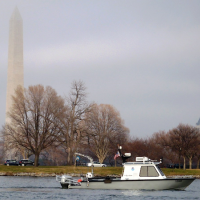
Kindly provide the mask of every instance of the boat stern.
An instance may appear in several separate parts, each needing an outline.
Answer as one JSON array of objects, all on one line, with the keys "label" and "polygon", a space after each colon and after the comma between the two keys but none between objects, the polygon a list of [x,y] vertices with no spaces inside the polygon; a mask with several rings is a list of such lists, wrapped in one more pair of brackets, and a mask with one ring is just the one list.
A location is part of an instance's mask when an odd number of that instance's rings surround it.
[{"label": "boat stern", "polygon": [[78,186],[81,184],[76,180],[74,180],[71,176],[67,175],[57,175],[56,177],[56,181],[60,182],[61,185],[63,189],[68,189],[69,187],[69,185]]}]

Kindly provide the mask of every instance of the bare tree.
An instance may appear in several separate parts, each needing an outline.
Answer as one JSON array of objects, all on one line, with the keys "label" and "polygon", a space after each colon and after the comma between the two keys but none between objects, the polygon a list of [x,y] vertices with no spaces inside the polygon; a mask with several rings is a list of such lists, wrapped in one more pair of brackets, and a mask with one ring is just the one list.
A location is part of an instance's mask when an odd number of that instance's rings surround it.
[{"label": "bare tree", "polygon": [[123,149],[127,151],[128,152],[130,152],[133,158],[139,156],[145,156],[149,157],[150,156],[149,154],[153,151],[149,151],[149,149],[148,140],[146,139],[133,138],[131,139],[130,139],[128,143],[126,144],[128,145],[123,146]]},{"label": "bare tree", "polygon": [[67,160],[69,165],[73,164],[73,158],[74,154],[77,150],[80,144],[83,133],[82,122],[84,119],[85,114],[89,112],[92,104],[88,104],[86,100],[87,95],[86,92],[86,88],[83,82],[81,81],[75,81],[72,83],[71,90],[69,96],[68,98],[67,96],[67,111],[65,116],[62,121],[63,125],[62,134],[60,141],[62,146],[66,151],[68,156]]},{"label": "bare tree", "polygon": [[[150,137],[149,144],[150,142],[152,146],[153,145],[151,148],[155,150],[152,150],[154,156],[159,155],[160,159],[161,157],[163,158],[163,162],[161,162],[165,165],[170,163],[168,162],[175,164],[173,163],[177,163],[178,157],[178,156],[177,152],[173,151],[172,150],[169,146],[170,140],[169,134],[164,131],[160,131],[155,133],[154,133],[151,138]],[[154,144],[155,146],[155,148],[153,148]],[[180,161],[180,156],[179,159]],[[179,164],[180,166],[180,163]]]},{"label": "bare tree", "polygon": [[123,120],[121,118],[119,113],[113,106],[104,104],[99,105],[95,104],[92,108],[91,112],[87,113],[85,122],[87,135],[88,137],[88,142],[91,150],[98,158],[100,163],[102,163],[108,154],[111,150],[113,146],[111,144],[115,143],[114,144],[114,146],[118,146],[116,145],[122,142],[126,139],[129,132],[128,128],[125,127],[124,124]]},{"label": "bare tree", "polygon": [[43,162],[48,165],[54,165],[58,166],[62,165],[66,165],[67,161],[66,154],[63,150],[63,149],[57,146],[52,146],[46,149],[41,154],[43,158]]},{"label": "bare tree", "polygon": [[176,152],[179,156],[179,169],[180,167],[180,156],[183,156],[184,163],[183,168],[186,169],[186,157],[190,158],[189,159],[190,169],[192,165],[192,159],[194,156],[197,149],[197,145],[199,145],[198,136],[199,138],[199,132],[197,128],[187,125],[181,124],[180,123],[178,127],[173,129],[168,132],[169,138],[168,144],[171,149]]},{"label": "bare tree", "polygon": [[12,109],[9,113],[10,120],[11,120],[9,124],[6,124],[4,131],[4,136],[9,139],[9,144],[14,148],[24,148],[35,155],[35,166],[37,166],[40,153],[45,149],[46,149],[54,144],[60,135],[60,130],[62,125],[60,119],[62,119],[65,113],[66,109],[64,105],[64,99],[57,95],[56,91],[49,86],[45,88],[41,85],[37,85],[35,86],[31,86],[27,89],[23,89],[22,87],[18,87],[13,98],[13,104]]},{"label": "bare tree", "polygon": [[197,159],[197,167],[195,168],[199,169],[200,159],[200,141],[199,144],[197,147],[197,151],[196,155]]}]

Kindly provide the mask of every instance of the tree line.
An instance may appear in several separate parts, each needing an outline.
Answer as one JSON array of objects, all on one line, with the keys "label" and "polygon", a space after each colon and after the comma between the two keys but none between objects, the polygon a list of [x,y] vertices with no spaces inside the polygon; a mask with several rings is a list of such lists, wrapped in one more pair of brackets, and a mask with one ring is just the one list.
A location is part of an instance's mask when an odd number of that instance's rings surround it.
[{"label": "tree line", "polygon": [[132,154],[132,160],[137,156],[146,156],[152,159],[158,159],[163,158],[163,162],[166,166],[167,163],[178,163],[180,168],[182,162],[185,170],[187,161],[189,162],[189,168],[192,168],[192,161],[195,160],[198,168],[200,159],[200,133],[198,128],[189,125],[181,124],[167,132],[163,131],[155,133],[148,139],[131,138],[129,134],[129,130],[124,124],[119,112],[112,105],[104,104],[88,103],[87,98],[86,87],[82,81],[74,81],[71,85],[71,90],[67,97],[60,97],[55,90],[49,86],[45,87],[41,85],[30,86],[27,88],[17,87],[15,94],[12,98],[13,101],[12,108],[8,114],[10,121],[4,125],[1,132],[4,140],[4,150],[2,154],[12,150],[19,154],[24,158],[34,155],[35,161],[35,166],[38,166],[39,158],[41,156],[52,164],[57,165],[65,164],[72,165],[75,161],[74,156],[76,151],[97,158],[102,164],[105,159],[112,164],[114,155],[115,155],[119,144],[123,146],[123,150]]},{"label": "tree line", "polygon": [[13,150],[21,154],[23,158],[29,157],[30,155],[34,155],[35,159],[35,166],[38,166],[39,157],[42,155],[52,155],[57,151],[57,155],[62,154],[64,158],[67,158],[67,164],[72,165],[74,161],[74,152],[81,152],[87,149],[98,158],[100,162],[103,162],[104,160],[112,150],[113,145],[123,142],[127,139],[130,130],[124,125],[124,121],[121,119],[120,114],[112,105],[104,104],[88,103],[87,100],[86,87],[82,81],[74,81],[71,86],[71,90],[69,94],[66,98],[59,96],[55,90],[49,86],[45,87],[41,85],[30,86],[26,89],[19,86],[12,97],[12,107],[8,114],[9,122],[3,128],[2,133],[4,140],[4,153]]},{"label": "tree line", "polygon": [[155,133],[148,139],[144,139],[132,138],[128,144],[127,142],[126,149],[127,151],[131,152],[134,157],[139,156],[146,156],[152,159],[158,159],[156,160],[162,159],[165,167],[169,164],[177,164],[177,168],[181,168],[186,169],[187,162],[189,168],[192,169],[193,162],[194,160],[196,164],[196,168],[200,169],[199,168],[200,154],[200,132],[198,128],[185,124],[179,124],[177,127],[170,130],[168,132],[162,131]]}]

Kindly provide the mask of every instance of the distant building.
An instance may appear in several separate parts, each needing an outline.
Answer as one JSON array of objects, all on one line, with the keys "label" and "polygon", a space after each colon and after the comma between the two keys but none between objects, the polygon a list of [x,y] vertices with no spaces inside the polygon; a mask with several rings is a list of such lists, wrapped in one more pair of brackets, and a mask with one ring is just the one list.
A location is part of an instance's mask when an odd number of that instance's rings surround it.
[{"label": "distant building", "polygon": [[[22,18],[17,7],[16,6],[11,16],[9,23],[9,39],[8,54],[8,58],[7,79],[7,84],[6,105],[6,123],[10,123],[10,120],[8,114],[7,114],[10,110],[12,106],[12,95],[14,95],[16,87],[20,85],[24,88],[24,80],[23,59],[23,23]],[[16,157],[16,151],[12,151],[8,150],[5,149],[5,155],[6,159],[10,159]],[[8,146],[8,145],[5,138],[4,142],[5,142],[4,146]]]},{"label": "distant building", "polygon": [[197,123],[196,122],[196,127],[200,129],[200,117]]}]

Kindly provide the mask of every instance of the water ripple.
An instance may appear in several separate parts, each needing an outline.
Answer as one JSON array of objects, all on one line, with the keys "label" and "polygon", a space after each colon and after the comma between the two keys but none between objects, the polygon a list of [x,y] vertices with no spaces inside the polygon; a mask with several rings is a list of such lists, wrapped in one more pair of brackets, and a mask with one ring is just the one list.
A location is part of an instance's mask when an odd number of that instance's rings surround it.
[{"label": "water ripple", "polygon": [[24,199],[29,200],[50,199],[61,200],[65,199],[74,200],[125,200],[133,199],[142,200],[176,200],[185,199],[183,200],[194,199],[200,199],[200,180],[196,180],[184,191],[174,191],[176,190],[168,191],[156,191],[134,190],[91,190],[83,189],[81,190],[77,189],[69,190],[65,189],[61,189],[60,183],[56,182],[54,177],[10,177],[6,176],[4,177],[0,177],[0,199],[4,200],[5,199],[10,199],[19,200]]}]

